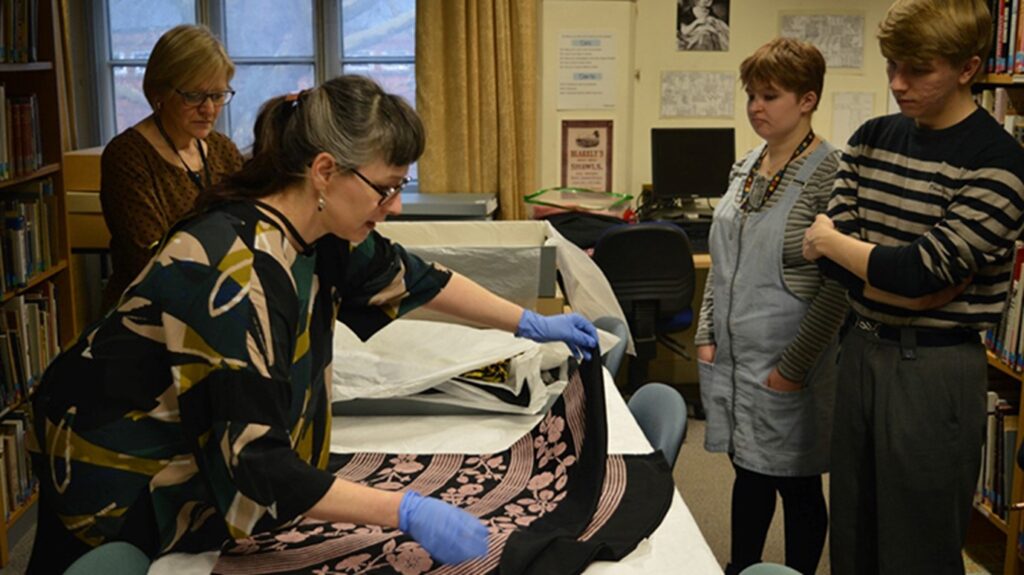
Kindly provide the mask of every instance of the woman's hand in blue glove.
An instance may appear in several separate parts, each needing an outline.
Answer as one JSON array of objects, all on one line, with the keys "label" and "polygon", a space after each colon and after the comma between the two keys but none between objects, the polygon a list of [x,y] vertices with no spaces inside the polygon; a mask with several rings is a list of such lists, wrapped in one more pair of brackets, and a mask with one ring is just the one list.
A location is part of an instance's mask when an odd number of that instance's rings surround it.
[{"label": "woman's hand in blue glove", "polygon": [[515,335],[539,342],[560,341],[566,343],[574,355],[589,360],[591,356],[589,350],[597,346],[598,339],[596,330],[590,321],[580,315],[575,313],[550,316],[542,316],[530,310],[523,310]]},{"label": "woman's hand in blue glove", "polygon": [[441,563],[456,563],[482,556],[488,551],[488,530],[476,517],[461,509],[434,498],[424,497],[413,491],[407,491],[402,499],[399,508],[399,528],[414,539],[436,560]]}]

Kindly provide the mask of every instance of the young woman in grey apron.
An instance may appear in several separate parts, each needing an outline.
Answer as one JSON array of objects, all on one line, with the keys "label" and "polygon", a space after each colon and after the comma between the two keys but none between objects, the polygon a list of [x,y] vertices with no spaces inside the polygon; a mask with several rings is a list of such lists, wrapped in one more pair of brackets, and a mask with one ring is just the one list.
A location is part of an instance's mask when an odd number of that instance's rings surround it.
[{"label": "young woman in grey apron", "polygon": [[802,232],[825,207],[838,162],[838,152],[811,130],[811,118],[820,96],[825,63],[814,46],[789,39],[777,39],[761,48],[741,65],[741,76],[749,96],[748,115],[754,130],[767,141],[734,166],[729,190],[716,206],[709,242],[713,264],[705,290],[697,338],[702,400],[707,415],[705,448],[730,454],[736,472],[732,509],[732,555],[726,573],[736,573],[759,560],[779,493],[785,509],[786,564],[804,573],[815,573],[828,527],[820,474],[827,472],[835,378],[836,332],[847,310],[841,287],[822,281],[815,267],[801,257]]}]

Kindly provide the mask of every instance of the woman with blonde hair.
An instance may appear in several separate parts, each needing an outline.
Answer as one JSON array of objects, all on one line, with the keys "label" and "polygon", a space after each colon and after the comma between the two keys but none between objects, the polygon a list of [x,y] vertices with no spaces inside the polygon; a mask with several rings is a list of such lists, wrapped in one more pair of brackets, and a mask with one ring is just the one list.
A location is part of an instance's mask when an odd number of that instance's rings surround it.
[{"label": "woman with blonde hair", "polygon": [[784,506],[786,564],[805,574],[814,574],[822,552],[828,523],[821,476],[829,469],[831,421],[835,381],[836,335],[847,309],[842,288],[835,282],[823,282],[815,265],[802,258],[801,249],[804,230],[826,209],[840,153],[814,133],[810,122],[821,97],[825,70],[824,58],[814,46],[794,39],[778,38],[759,48],[741,63],[740,75],[748,96],[747,113],[752,128],[765,141],[733,166],[730,189],[716,206],[709,242],[713,264],[706,285],[696,338],[703,404],[707,414],[706,449],[729,454],[736,474],[732,495],[731,560],[725,572],[732,575],[759,561],[779,494]]},{"label": "woman with blonde hair", "polygon": [[197,196],[240,168],[243,158],[232,141],[214,129],[220,113],[235,93],[230,87],[235,68],[221,43],[204,26],[182,25],[168,30],[158,41],[148,58],[142,89],[154,113],[115,137],[104,149],[101,164],[101,200],[104,217],[111,234],[110,251],[114,269],[103,294],[103,310],[108,310],[150,259],[154,245],[175,222],[191,210]]}]

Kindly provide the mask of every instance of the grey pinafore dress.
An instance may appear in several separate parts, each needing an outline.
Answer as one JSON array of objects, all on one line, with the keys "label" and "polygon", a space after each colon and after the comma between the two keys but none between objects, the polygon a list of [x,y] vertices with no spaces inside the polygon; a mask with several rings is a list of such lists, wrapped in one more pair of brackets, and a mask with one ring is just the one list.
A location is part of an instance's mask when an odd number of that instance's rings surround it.
[{"label": "grey pinafore dress", "polygon": [[705,446],[711,452],[729,452],[738,467],[773,476],[804,476],[824,473],[828,468],[836,369],[836,341],[832,342],[808,373],[800,391],[784,392],[767,388],[764,383],[797,333],[809,305],[787,289],[783,276],[783,237],[788,217],[807,180],[834,147],[821,141],[786,188],[774,191],[783,196],[768,209],[746,213],[740,210],[736,199],[761,150],[751,151],[715,211],[709,241],[714,277],[714,331],[717,347],[714,364],[699,363],[702,402],[707,415]]}]

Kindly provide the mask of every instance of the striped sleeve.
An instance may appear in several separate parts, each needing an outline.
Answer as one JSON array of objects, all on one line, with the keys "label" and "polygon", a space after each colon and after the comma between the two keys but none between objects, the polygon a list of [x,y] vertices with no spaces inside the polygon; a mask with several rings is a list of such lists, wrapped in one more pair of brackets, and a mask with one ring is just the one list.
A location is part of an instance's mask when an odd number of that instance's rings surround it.
[{"label": "striped sleeve", "polygon": [[848,310],[845,291],[839,283],[823,278],[816,266],[803,258],[801,249],[803,234],[819,213],[824,213],[828,204],[838,166],[838,152],[824,160],[805,185],[787,220],[784,247],[784,278],[788,288],[795,294],[809,303],[808,310],[801,320],[797,335],[784,350],[778,366],[779,372],[788,379],[802,381],[834,338]]},{"label": "striped sleeve", "polygon": [[941,308],[917,311],[886,305],[864,297],[855,280],[843,279],[844,270],[825,260],[820,269],[847,285],[854,309],[863,316],[894,325],[912,324],[940,328],[965,327],[983,329],[997,321],[1005,298],[1013,244],[1024,226],[1024,150],[984,110],[978,109],[957,125],[936,131],[917,126],[911,119],[898,115],[873,119],[857,130],[843,159],[828,211],[839,231],[874,245],[868,264],[868,283],[885,291],[914,298],[969,280],[966,290]]}]

